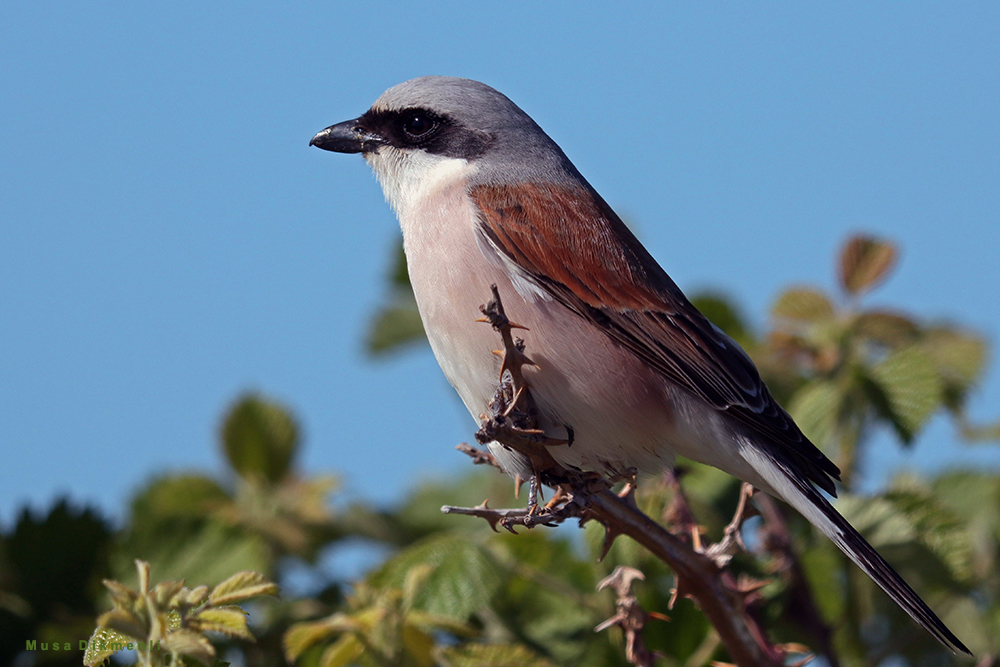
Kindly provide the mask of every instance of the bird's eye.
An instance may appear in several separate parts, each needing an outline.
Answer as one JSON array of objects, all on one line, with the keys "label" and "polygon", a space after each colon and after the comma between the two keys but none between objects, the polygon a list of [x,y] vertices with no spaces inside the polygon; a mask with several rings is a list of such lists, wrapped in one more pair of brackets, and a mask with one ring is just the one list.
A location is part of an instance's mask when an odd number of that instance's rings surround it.
[{"label": "bird's eye", "polygon": [[413,138],[419,138],[425,136],[435,128],[437,124],[433,119],[422,113],[411,113],[405,117],[403,128],[407,135]]}]

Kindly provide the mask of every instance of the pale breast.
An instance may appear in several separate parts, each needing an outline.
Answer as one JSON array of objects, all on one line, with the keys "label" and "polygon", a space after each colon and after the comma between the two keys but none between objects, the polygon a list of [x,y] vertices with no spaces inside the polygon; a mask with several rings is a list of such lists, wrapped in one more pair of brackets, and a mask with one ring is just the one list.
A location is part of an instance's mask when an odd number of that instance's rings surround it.
[{"label": "pale breast", "polygon": [[673,401],[663,378],[594,327],[558,303],[542,296],[542,292],[516,288],[501,262],[485,253],[478,238],[476,209],[467,195],[465,178],[451,178],[400,214],[411,281],[431,347],[444,373],[475,419],[485,412],[499,380],[499,358],[491,352],[501,346],[499,337],[488,325],[474,321],[481,316],[479,307],[490,298],[492,284],[497,284],[509,318],[530,330],[517,332],[526,340],[528,354],[539,366],[525,371],[533,394],[549,423],[544,424],[550,436],[564,439],[572,428],[574,445],[554,448],[553,454],[564,464],[591,469],[622,469],[634,466],[652,471],[671,464],[674,451],[688,449],[681,441],[688,438],[676,428]]}]

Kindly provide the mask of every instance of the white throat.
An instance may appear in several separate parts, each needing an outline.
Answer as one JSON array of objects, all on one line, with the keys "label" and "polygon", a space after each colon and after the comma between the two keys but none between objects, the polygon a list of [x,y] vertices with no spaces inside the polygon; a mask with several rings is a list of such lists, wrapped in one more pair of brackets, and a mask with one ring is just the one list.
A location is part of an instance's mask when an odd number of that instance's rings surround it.
[{"label": "white throat", "polygon": [[397,215],[401,222],[410,218],[411,213],[429,199],[460,181],[465,181],[475,168],[468,160],[435,155],[419,150],[408,150],[384,146],[376,153],[369,153],[364,157],[373,170],[383,190],[384,196]]}]

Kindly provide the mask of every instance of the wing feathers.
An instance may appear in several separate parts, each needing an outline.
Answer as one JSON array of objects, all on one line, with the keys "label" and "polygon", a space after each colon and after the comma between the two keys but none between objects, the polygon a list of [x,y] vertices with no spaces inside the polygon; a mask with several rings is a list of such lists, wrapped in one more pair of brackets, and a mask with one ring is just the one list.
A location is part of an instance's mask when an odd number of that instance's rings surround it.
[{"label": "wing feathers", "polygon": [[[516,266],[529,281],[602,330],[680,386],[736,419],[750,431],[766,439],[807,477],[830,494],[836,494],[832,478],[839,479],[839,469],[809,441],[768,393],[751,361],[734,342],[716,329],[688,300],[604,201],[592,190],[547,184],[521,184],[512,186],[482,185],[471,188],[470,195],[483,213],[479,228],[491,247]],[[563,259],[572,258],[572,266]]]}]

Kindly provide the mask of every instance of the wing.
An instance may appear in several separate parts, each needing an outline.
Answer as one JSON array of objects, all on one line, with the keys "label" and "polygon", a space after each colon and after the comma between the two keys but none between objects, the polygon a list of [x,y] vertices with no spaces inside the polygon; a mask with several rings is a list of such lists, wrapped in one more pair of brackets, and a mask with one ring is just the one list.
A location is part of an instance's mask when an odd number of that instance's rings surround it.
[{"label": "wing", "polygon": [[[593,324],[677,384],[715,408],[726,413],[771,446],[769,450],[827,492],[836,495],[832,478],[840,480],[840,470],[804,436],[789,415],[773,399],[746,353],[698,311],[604,201],[592,190],[576,186],[520,184],[503,186],[481,185],[470,188],[470,195],[482,211],[479,229],[485,241],[527,281]],[[562,258],[574,258],[571,267]]]}]

